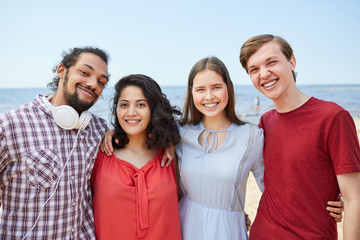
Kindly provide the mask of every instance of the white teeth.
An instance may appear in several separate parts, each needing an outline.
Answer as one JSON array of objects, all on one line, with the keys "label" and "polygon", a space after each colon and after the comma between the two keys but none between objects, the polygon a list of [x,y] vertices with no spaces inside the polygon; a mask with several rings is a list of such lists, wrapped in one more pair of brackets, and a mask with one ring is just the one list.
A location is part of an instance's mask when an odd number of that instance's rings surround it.
[{"label": "white teeth", "polygon": [[135,123],[139,121],[135,120],[127,120],[127,122],[131,123]]},{"label": "white teeth", "polygon": [[211,107],[209,108],[216,106],[216,103],[211,103],[213,104],[204,104],[205,107]]},{"label": "white teeth", "polygon": [[265,84],[264,83],[264,87],[269,87],[275,84],[276,82],[276,80],[273,81]]}]

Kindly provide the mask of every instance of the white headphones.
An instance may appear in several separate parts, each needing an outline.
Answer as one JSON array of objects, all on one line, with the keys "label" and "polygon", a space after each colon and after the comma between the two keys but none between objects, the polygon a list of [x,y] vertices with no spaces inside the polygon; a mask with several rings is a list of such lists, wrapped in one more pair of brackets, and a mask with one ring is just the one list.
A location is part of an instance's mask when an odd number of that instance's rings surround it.
[{"label": "white headphones", "polygon": [[91,113],[87,111],[84,111],[79,115],[75,109],[67,105],[55,106],[54,106],[48,101],[55,95],[51,93],[48,93],[43,95],[43,100],[45,104],[51,111],[53,115],[53,118],[57,125],[65,130],[76,129],[84,130],[89,123],[91,119]]}]

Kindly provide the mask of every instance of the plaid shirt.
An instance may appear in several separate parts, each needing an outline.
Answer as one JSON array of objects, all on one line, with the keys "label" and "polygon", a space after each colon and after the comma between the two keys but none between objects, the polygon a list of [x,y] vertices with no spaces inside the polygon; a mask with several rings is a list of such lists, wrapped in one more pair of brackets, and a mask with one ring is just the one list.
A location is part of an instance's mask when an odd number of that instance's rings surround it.
[{"label": "plaid shirt", "polygon": [[[0,225],[0,239],[21,239],[33,226],[42,206],[54,190],[59,179],[59,185],[54,195],[44,208],[36,225],[32,232],[28,235],[27,239],[95,239],[90,181],[93,166],[103,134],[107,129],[105,120],[94,115],[86,129],[80,132],[76,141],[74,141],[79,130],[65,130],[57,126],[52,117],[52,113],[44,104],[41,96],[37,96],[34,101],[8,113],[0,115],[0,193],[3,206],[3,213]],[[60,173],[75,143],[75,148],[61,178]]]}]

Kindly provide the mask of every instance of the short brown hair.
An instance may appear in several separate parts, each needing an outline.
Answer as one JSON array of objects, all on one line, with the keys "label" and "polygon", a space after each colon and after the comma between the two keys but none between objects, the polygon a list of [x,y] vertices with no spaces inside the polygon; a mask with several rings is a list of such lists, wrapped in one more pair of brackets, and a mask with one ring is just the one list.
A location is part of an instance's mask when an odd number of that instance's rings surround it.
[{"label": "short brown hair", "polygon": [[[269,34],[265,34],[261,35],[255,36],[249,39],[242,45],[240,53],[240,62],[242,66],[246,71],[248,74],[247,65],[247,60],[260,48],[266,43],[273,41],[277,43],[280,47],[282,52],[288,61],[289,60],[290,60],[293,55],[293,50],[289,43],[284,39],[282,37],[276,36]],[[296,74],[293,70],[293,75],[295,82],[296,80]]]}]

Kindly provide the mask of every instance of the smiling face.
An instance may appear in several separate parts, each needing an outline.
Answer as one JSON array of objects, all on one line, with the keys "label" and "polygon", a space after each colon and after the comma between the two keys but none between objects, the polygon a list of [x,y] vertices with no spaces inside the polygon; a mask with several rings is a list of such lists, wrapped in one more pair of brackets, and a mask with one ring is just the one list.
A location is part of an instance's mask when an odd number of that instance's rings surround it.
[{"label": "smiling face", "polygon": [[288,60],[282,52],[279,44],[271,40],[270,42],[263,44],[253,55],[249,57],[246,63],[248,72],[254,86],[261,92],[266,96],[274,101],[281,100],[287,96],[291,95],[291,89],[295,89],[295,83],[293,73],[295,69],[296,63],[295,57],[293,56]]},{"label": "smiling face", "polygon": [[89,109],[98,99],[107,83],[108,79],[107,65],[100,57],[92,53],[82,53],[75,64],[68,69],[62,64],[58,67],[57,72],[60,79],[59,86],[55,96],[52,102],[57,105],[69,105],[79,112]]},{"label": "smiling face", "polygon": [[140,136],[147,140],[147,133],[146,131],[151,119],[151,111],[148,103],[145,97],[141,88],[137,86],[126,86],[121,92],[118,103],[117,110],[117,117],[121,127],[126,133],[129,138],[132,136]]},{"label": "smiling face", "polygon": [[227,116],[224,110],[228,103],[228,94],[227,87],[221,75],[214,71],[209,69],[206,69],[196,74],[193,81],[192,92],[193,101],[195,106],[204,116],[204,118],[222,118]]}]

